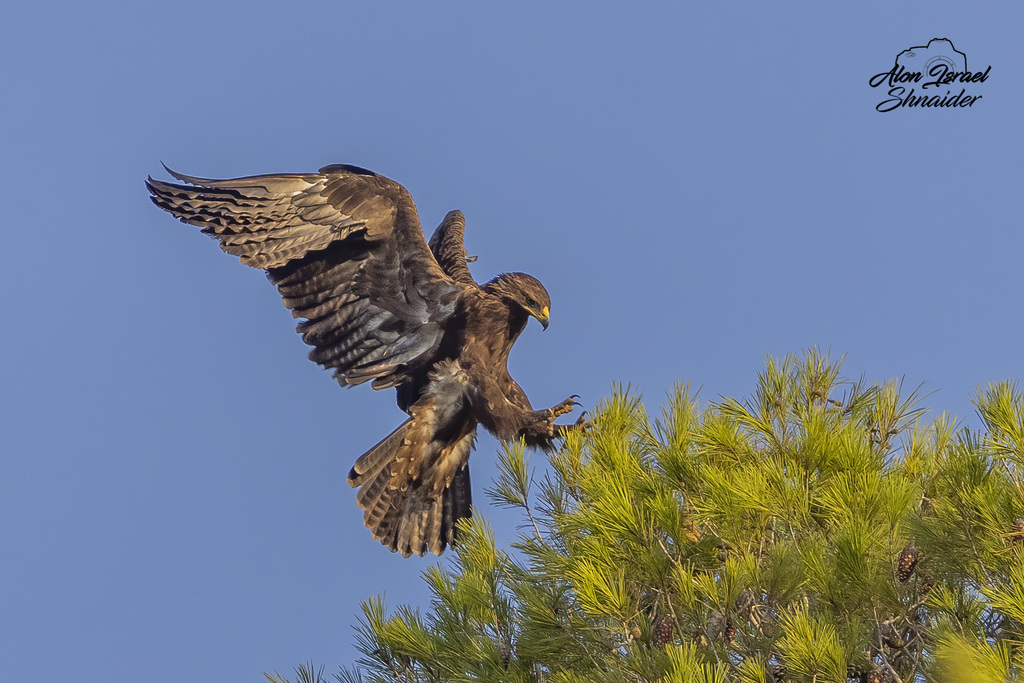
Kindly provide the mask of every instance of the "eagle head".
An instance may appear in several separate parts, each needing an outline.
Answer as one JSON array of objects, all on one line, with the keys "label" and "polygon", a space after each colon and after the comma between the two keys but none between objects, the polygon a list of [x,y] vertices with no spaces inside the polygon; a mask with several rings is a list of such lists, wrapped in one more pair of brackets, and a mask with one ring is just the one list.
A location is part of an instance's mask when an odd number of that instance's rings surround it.
[{"label": "eagle head", "polygon": [[525,273],[512,272],[514,273],[503,273],[486,284],[483,288],[511,303],[517,305],[530,315],[537,319],[544,329],[548,328],[551,303],[549,294],[539,280]]}]

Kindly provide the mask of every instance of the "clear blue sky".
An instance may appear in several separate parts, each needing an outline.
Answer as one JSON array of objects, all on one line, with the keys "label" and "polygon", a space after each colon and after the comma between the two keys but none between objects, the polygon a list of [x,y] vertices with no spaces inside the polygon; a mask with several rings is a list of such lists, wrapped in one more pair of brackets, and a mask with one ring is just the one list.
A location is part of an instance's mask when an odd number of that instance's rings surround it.
[{"label": "clear blue sky", "polygon": [[[544,281],[554,300],[550,330],[531,324],[513,353],[512,372],[536,404],[549,405],[575,392],[593,407],[617,381],[632,383],[654,408],[677,379],[700,386],[702,398],[748,395],[764,359],[816,345],[847,356],[847,375],[929,384],[931,405],[976,423],[968,398],[979,383],[1023,376],[1021,189],[1024,9],[1017,3],[707,3],[703,6],[533,3],[194,2],[168,3],[18,3],[6,9],[2,33],[4,332],[0,337],[0,677],[10,681],[253,680],[313,657],[331,670],[354,659],[352,626],[362,598],[385,591],[389,604],[425,605],[424,561],[391,555],[366,533],[344,477],[353,459],[402,420],[391,391],[343,390],[311,362],[277,294],[263,277],[149,204],[142,180],[166,164],[186,173],[216,177],[315,169],[332,162],[362,164],[407,185],[429,230],[452,208],[463,209],[478,280],[506,270],[525,270]],[[903,49],[948,36],[974,69],[993,68],[970,109],[874,111],[886,94],[868,85]],[[473,461],[476,500],[505,540],[518,519],[484,504],[496,443],[482,437]]]}]

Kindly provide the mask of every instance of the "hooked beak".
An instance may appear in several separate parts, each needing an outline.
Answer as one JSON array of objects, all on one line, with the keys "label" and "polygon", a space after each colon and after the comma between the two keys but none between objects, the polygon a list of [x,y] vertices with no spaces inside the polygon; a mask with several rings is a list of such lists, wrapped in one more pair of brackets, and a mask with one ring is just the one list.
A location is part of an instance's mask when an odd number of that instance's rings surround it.
[{"label": "hooked beak", "polygon": [[535,313],[535,316],[542,326],[543,329],[546,330],[549,324],[549,307],[545,306],[539,313]]}]

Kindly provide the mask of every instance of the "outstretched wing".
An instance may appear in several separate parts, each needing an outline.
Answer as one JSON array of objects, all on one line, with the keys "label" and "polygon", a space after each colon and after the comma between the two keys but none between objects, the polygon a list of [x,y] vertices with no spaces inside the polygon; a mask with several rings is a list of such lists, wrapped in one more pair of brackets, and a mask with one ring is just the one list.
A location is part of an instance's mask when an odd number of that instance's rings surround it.
[{"label": "outstretched wing", "polygon": [[464,238],[465,218],[461,211],[453,210],[446,215],[439,226],[435,230],[429,242],[429,247],[438,263],[444,272],[456,282],[469,287],[475,288],[479,286],[469,271],[467,254],[464,244]]},{"label": "outstretched wing", "polygon": [[222,249],[239,257],[244,264],[265,269],[295,317],[304,319],[297,328],[306,343],[314,347],[308,356],[316,363],[333,370],[340,383],[357,384],[373,379],[374,389],[399,385],[411,372],[431,362],[465,287],[443,272],[426,244],[411,195],[398,183],[362,168],[333,164],[314,174],[265,175],[225,180],[202,179],[167,171],[187,185],[146,180],[155,204],[217,239]]}]

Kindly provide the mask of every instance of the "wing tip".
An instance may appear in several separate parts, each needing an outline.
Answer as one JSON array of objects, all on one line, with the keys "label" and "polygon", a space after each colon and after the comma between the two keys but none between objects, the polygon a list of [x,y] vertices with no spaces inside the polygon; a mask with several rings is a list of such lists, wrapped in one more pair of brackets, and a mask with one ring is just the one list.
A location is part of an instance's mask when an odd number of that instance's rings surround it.
[{"label": "wing tip", "polygon": [[174,171],[162,161],[160,163],[167,173],[179,181],[190,184],[190,185],[203,186],[212,181],[207,179],[191,176]]},{"label": "wing tip", "polygon": [[357,175],[376,177],[380,174],[366,168],[351,164],[330,164],[318,169],[318,173],[325,174],[345,172]]},{"label": "wing tip", "polygon": [[451,221],[455,222],[456,221],[462,223],[464,228],[465,222],[465,215],[461,210],[457,209],[453,209],[447,213],[442,221],[444,223]]}]

